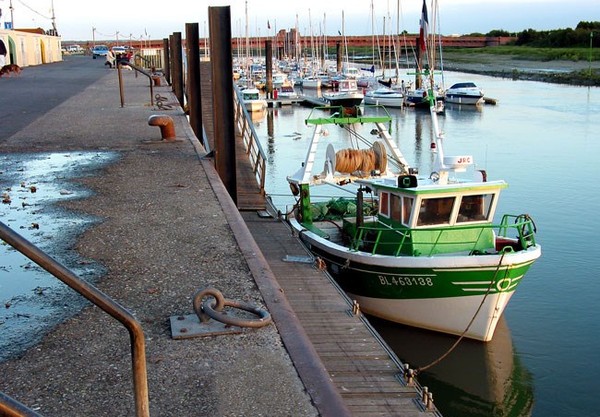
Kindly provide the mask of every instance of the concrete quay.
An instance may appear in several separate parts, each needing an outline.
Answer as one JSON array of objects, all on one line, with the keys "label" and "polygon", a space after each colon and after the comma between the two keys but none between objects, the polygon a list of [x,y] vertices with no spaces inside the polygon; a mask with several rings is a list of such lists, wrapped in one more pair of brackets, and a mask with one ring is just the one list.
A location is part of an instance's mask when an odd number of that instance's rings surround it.
[{"label": "concrete quay", "polygon": [[[372,415],[353,412],[307,336],[266,261],[216,175],[168,86],[155,87],[155,93],[167,98],[172,110],[151,106],[147,78],[124,71],[124,107],[120,106],[117,74],[92,58],[72,56],[60,63],[26,68],[19,78],[0,79],[2,118],[0,129],[0,154],[28,158],[50,153],[95,155],[109,153],[115,157],[104,167],[82,169],[76,183],[93,191],[90,197],[60,203],[74,217],[82,213],[99,219],[83,231],[70,248],[59,248],[54,255],[60,257],[67,253],[103,264],[106,273],[93,277],[98,288],[133,313],[142,325],[145,334],[150,416],[323,416]],[[127,331],[97,307],[89,306],[76,314],[65,313],[65,321],[50,330],[26,349],[0,365],[0,391],[43,416],[135,416],[130,349]],[[258,329],[244,329],[237,334],[173,340],[169,317],[192,314],[192,299],[198,290],[210,287],[220,290],[227,299],[254,304],[271,312],[275,323]],[[175,121],[176,140],[163,141],[158,127],[148,125],[149,116],[164,113]],[[413,411],[386,412],[376,415],[433,415],[416,405],[413,393],[402,395]],[[3,165],[0,169],[0,186],[4,187],[4,176],[15,167]],[[76,303],[77,293],[63,299],[65,310]],[[10,226],[9,217],[0,220]]]}]

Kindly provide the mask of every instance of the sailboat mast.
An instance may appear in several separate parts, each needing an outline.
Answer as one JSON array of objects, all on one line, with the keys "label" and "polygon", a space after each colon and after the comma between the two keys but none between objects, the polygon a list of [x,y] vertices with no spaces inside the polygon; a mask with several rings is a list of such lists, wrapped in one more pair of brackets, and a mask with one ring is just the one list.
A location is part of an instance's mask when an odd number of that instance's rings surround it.
[{"label": "sailboat mast", "polygon": [[248,29],[248,1],[246,0],[245,3],[245,37],[246,43],[245,41],[246,47],[246,68],[247,76],[251,75],[250,74],[250,45]]}]

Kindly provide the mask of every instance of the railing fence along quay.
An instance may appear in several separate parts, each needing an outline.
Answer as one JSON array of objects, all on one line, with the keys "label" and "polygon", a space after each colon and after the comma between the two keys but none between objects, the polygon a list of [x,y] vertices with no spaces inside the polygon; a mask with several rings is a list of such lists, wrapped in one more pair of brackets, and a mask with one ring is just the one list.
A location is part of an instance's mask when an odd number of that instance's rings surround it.
[{"label": "railing fence along quay", "polygon": [[266,156],[261,145],[250,116],[245,106],[239,90],[236,86],[234,96],[234,104],[235,122],[237,127],[237,131],[240,136],[246,150],[246,154],[249,159],[258,184],[261,191],[264,195],[265,185],[266,163]]},{"label": "railing fence along quay", "polygon": [[[133,383],[136,411],[136,417],[149,417],[149,401],[144,333],[141,325],[129,311],[95,287],[79,277],[4,224],[0,221],[0,239],[8,244],[54,276],[121,323],[128,331],[130,335],[134,384]],[[0,416],[26,417],[39,415],[32,410],[0,392]]]}]

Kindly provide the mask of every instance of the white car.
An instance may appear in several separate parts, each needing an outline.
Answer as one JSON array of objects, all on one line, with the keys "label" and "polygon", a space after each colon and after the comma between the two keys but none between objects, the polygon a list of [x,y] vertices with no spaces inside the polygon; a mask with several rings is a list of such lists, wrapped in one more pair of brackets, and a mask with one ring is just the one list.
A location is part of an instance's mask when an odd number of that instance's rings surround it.
[{"label": "white car", "polygon": [[121,54],[125,54],[127,52],[125,47],[121,46],[113,46],[111,49],[114,55],[117,56]]}]

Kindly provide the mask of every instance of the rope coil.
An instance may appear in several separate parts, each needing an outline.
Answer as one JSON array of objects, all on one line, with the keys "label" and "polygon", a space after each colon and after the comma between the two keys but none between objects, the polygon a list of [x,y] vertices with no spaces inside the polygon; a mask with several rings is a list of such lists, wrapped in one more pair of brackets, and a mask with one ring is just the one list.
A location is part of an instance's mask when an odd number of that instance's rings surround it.
[{"label": "rope coil", "polygon": [[387,168],[387,156],[384,145],[380,141],[376,141],[370,149],[344,149],[340,150],[335,153],[335,170],[341,173],[345,173],[349,174],[357,172],[369,173],[378,170],[383,173]]}]

